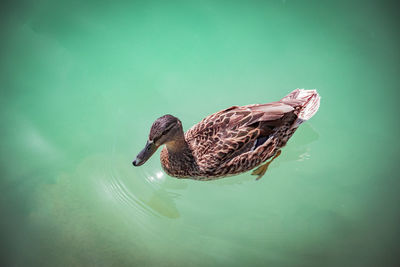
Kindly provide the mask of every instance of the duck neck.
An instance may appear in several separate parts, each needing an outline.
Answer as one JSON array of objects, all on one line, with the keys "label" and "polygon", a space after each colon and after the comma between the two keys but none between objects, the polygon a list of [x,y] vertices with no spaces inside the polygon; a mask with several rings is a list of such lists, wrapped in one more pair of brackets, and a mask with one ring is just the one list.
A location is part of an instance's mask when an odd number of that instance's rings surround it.
[{"label": "duck neck", "polygon": [[173,140],[167,143],[166,144],[167,149],[169,154],[172,155],[176,155],[190,153],[191,155],[191,151],[185,139],[184,134],[182,131],[174,140]]},{"label": "duck neck", "polygon": [[161,154],[161,162],[164,169],[169,175],[177,177],[187,177],[195,175],[198,171],[198,166],[194,157],[193,152],[189,145],[186,141],[183,132],[179,137],[174,139],[174,140],[167,143]]}]

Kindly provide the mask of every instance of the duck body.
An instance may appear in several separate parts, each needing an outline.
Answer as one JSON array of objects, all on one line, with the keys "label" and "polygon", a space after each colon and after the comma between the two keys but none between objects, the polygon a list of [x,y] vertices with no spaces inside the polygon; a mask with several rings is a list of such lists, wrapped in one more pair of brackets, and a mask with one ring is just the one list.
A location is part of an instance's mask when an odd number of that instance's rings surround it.
[{"label": "duck body", "polygon": [[320,102],[320,98],[316,90],[310,90],[296,89],[279,101],[265,104],[257,104],[242,106],[234,106],[210,115],[191,128],[180,138],[167,142],[160,155],[161,165],[168,175],[180,178],[187,178],[199,180],[209,180],[216,179],[245,172],[253,169],[274,156],[287,142],[301,123],[309,119],[317,112]]}]

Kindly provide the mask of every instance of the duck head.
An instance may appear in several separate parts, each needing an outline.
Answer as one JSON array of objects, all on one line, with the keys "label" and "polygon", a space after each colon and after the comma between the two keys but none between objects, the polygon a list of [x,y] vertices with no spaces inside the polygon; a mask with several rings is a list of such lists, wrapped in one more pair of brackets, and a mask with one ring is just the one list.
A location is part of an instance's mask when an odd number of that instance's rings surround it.
[{"label": "duck head", "polygon": [[183,138],[183,130],[181,122],[179,119],[171,115],[167,114],[157,119],[153,124],[150,131],[149,135],[148,140],[143,150],[137,155],[135,160],[131,163],[135,166],[139,166],[145,163],[156,151],[161,145],[170,143],[172,147],[174,142],[182,138]]}]

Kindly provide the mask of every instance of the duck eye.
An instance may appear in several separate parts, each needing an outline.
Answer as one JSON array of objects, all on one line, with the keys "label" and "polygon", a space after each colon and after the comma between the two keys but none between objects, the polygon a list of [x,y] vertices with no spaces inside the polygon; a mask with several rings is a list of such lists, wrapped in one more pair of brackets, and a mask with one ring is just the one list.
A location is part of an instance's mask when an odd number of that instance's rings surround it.
[{"label": "duck eye", "polygon": [[162,135],[164,135],[170,131],[173,127],[174,126],[171,126],[169,127],[162,132]]},{"label": "duck eye", "polygon": [[162,132],[162,135],[165,135],[168,131],[169,133],[170,128],[167,129]]}]

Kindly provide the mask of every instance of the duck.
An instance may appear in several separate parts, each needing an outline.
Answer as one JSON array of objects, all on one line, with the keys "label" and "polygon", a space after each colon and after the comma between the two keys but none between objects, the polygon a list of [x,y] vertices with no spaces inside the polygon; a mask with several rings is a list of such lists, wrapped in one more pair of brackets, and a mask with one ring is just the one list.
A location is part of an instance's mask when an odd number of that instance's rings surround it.
[{"label": "duck", "polygon": [[163,146],[160,155],[161,166],[168,175],[173,177],[200,180],[212,180],[234,175],[253,170],[252,175],[256,175],[258,180],[265,174],[270,163],[280,155],[282,149],[300,125],[315,115],[320,105],[320,96],[316,90],[295,89],[280,100],[264,104],[254,104],[242,106],[233,106],[210,115],[205,118],[184,133],[182,123],[176,116],[168,114],[156,119],[151,127],[145,147],[138,154],[132,164],[136,166],[141,166],[156,152],[158,148]]}]

